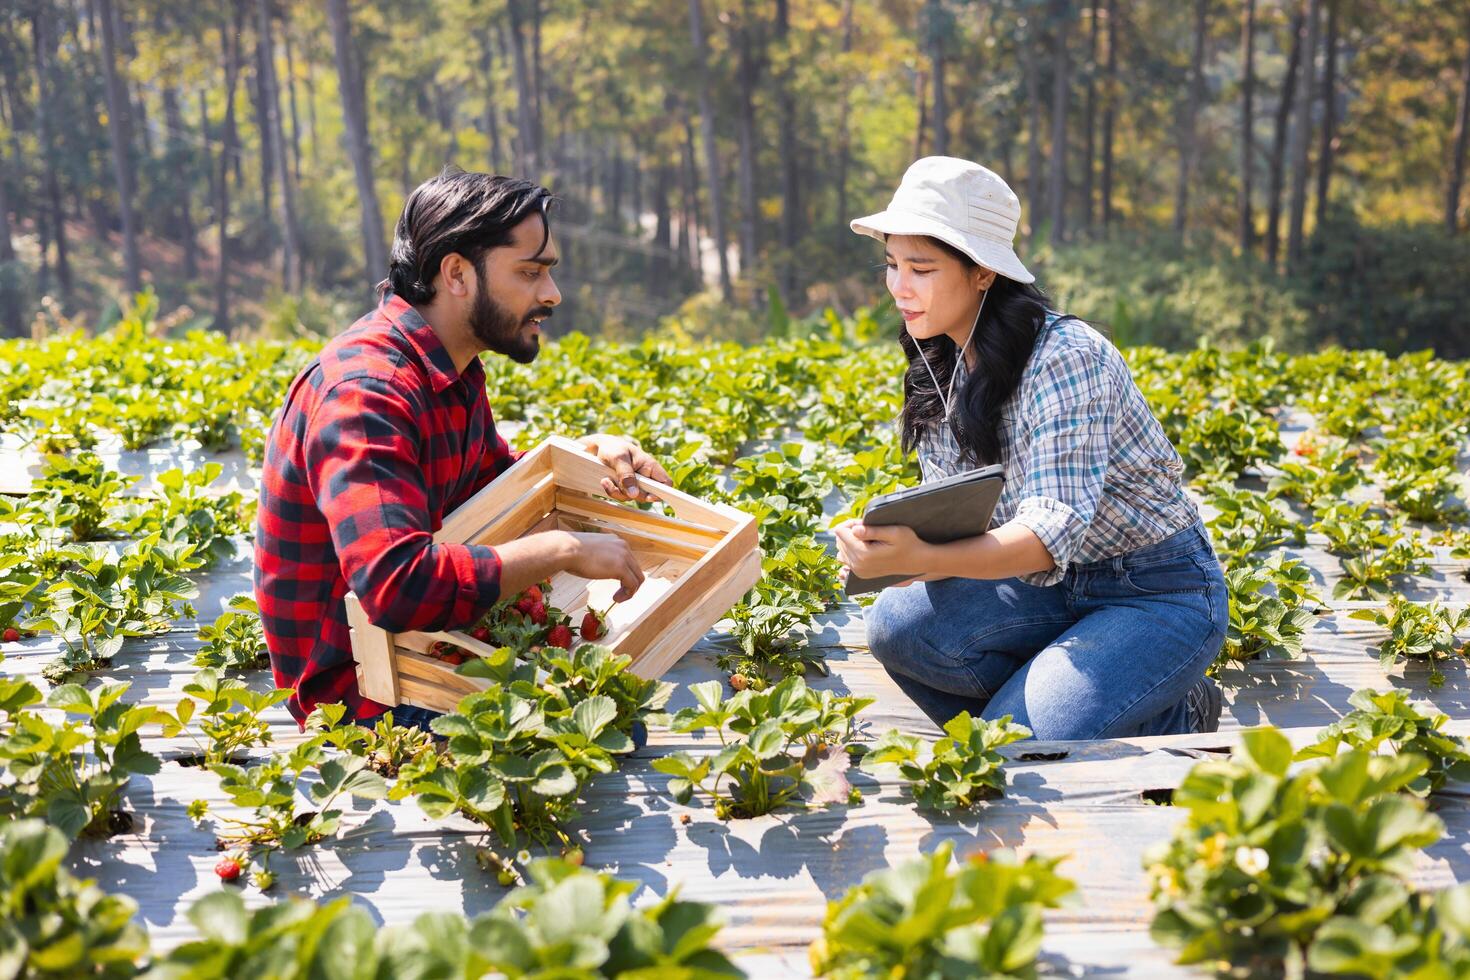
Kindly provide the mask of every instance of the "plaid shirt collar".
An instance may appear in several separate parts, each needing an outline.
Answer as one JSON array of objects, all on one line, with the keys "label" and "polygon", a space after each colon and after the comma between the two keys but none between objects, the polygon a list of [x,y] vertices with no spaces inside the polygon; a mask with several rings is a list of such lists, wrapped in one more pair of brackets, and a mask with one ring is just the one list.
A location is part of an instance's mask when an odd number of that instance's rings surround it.
[{"label": "plaid shirt collar", "polygon": [[379,309],[417,354],[423,364],[434,393],[439,394],[461,379],[474,390],[483,386],[485,380],[484,369],[478,357],[474,358],[462,373],[457,371],[452,358],[429,323],[405,300],[393,293],[387,293]]}]

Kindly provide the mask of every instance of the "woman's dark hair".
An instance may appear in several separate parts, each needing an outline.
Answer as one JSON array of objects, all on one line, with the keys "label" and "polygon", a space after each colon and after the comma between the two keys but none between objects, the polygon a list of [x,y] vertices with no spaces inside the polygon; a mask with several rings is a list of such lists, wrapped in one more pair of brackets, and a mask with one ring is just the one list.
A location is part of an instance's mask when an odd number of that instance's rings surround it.
[{"label": "woman's dark hair", "polygon": [[387,279],[378,285],[380,291],[386,287],[411,304],[428,303],[435,295],[433,280],[445,255],[456,252],[468,258],[478,272],[485,252],[510,243],[513,229],[531,213],[541,213],[544,227],[543,239],[537,255],[545,248],[550,236],[548,209],[554,199],[547,189],[527,180],[449,168],[411,191],[396,225]]},{"label": "woman's dark hair", "polygon": [[[999,426],[1002,408],[1018,387],[1049,308],[1049,300],[1038,286],[1013,280],[997,272],[988,292],[971,344],[978,357],[978,369],[968,374],[955,399],[949,423],[966,462],[972,465],[987,465],[1000,462]],[[902,444],[905,451],[915,448],[926,431],[943,423],[945,410],[943,402],[958,353],[958,346],[945,334],[919,342],[900,325],[898,339],[909,363],[903,382],[904,403],[900,417]],[[946,243],[931,237],[930,242],[961,261],[968,272],[978,266],[973,259]],[[937,390],[929,369],[942,388]],[[928,360],[928,370],[919,358]]]}]

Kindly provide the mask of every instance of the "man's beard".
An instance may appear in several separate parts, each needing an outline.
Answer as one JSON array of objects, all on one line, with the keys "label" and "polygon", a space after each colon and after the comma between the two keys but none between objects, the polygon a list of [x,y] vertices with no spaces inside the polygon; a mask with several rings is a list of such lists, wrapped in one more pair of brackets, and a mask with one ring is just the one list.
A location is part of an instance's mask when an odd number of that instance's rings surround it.
[{"label": "man's beard", "polygon": [[524,327],[533,317],[549,317],[552,312],[550,307],[538,307],[523,316],[518,317],[491,297],[483,278],[480,278],[475,302],[470,314],[469,325],[475,337],[488,349],[523,364],[531,363],[539,354],[539,337],[537,333],[525,334]]}]

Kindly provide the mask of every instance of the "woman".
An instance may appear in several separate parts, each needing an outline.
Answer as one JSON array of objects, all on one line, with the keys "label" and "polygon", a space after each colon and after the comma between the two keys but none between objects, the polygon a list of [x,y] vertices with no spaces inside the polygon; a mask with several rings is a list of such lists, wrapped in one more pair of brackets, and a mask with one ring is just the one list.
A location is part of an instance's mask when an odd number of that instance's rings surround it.
[{"label": "woman", "polygon": [[884,590],[865,616],[870,650],[902,689],[938,725],[962,711],[992,719],[1010,715],[1041,739],[1087,739],[1215,731],[1221,707],[1220,690],[1204,675],[1223,643],[1229,613],[1222,571],[1198,512],[1181,485],[1182,462],[1152,414],[1117,349],[1079,319],[1054,313],[1012,247],[1020,213],[1019,202],[1005,182],[987,168],[955,158],[928,157],[911,165],[887,210],[852,222],[851,229],[886,243],[887,285],[904,320],[898,339],[908,359],[901,422],[903,447],[916,448],[926,482],[996,461],[1004,465],[1005,485],[988,533],[945,545],[927,545],[906,527],[869,527],[852,520],[836,529],[839,557],[854,575],[913,575],[909,582]]}]

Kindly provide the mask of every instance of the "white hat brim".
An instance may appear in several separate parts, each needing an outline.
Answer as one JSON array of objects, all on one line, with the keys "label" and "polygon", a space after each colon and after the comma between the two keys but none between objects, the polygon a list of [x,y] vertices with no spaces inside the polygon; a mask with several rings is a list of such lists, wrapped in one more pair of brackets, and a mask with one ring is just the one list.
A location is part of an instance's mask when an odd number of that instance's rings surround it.
[{"label": "white hat brim", "polygon": [[912,235],[934,237],[954,247],[982,266],[1022,283],[1034,283],[1035,277],[1020,260],[1012,247],[1003,243],[962,232],[934,218],[913,212],[890,209],[850,221],[851,231],[882,241],[888,235]]}]

